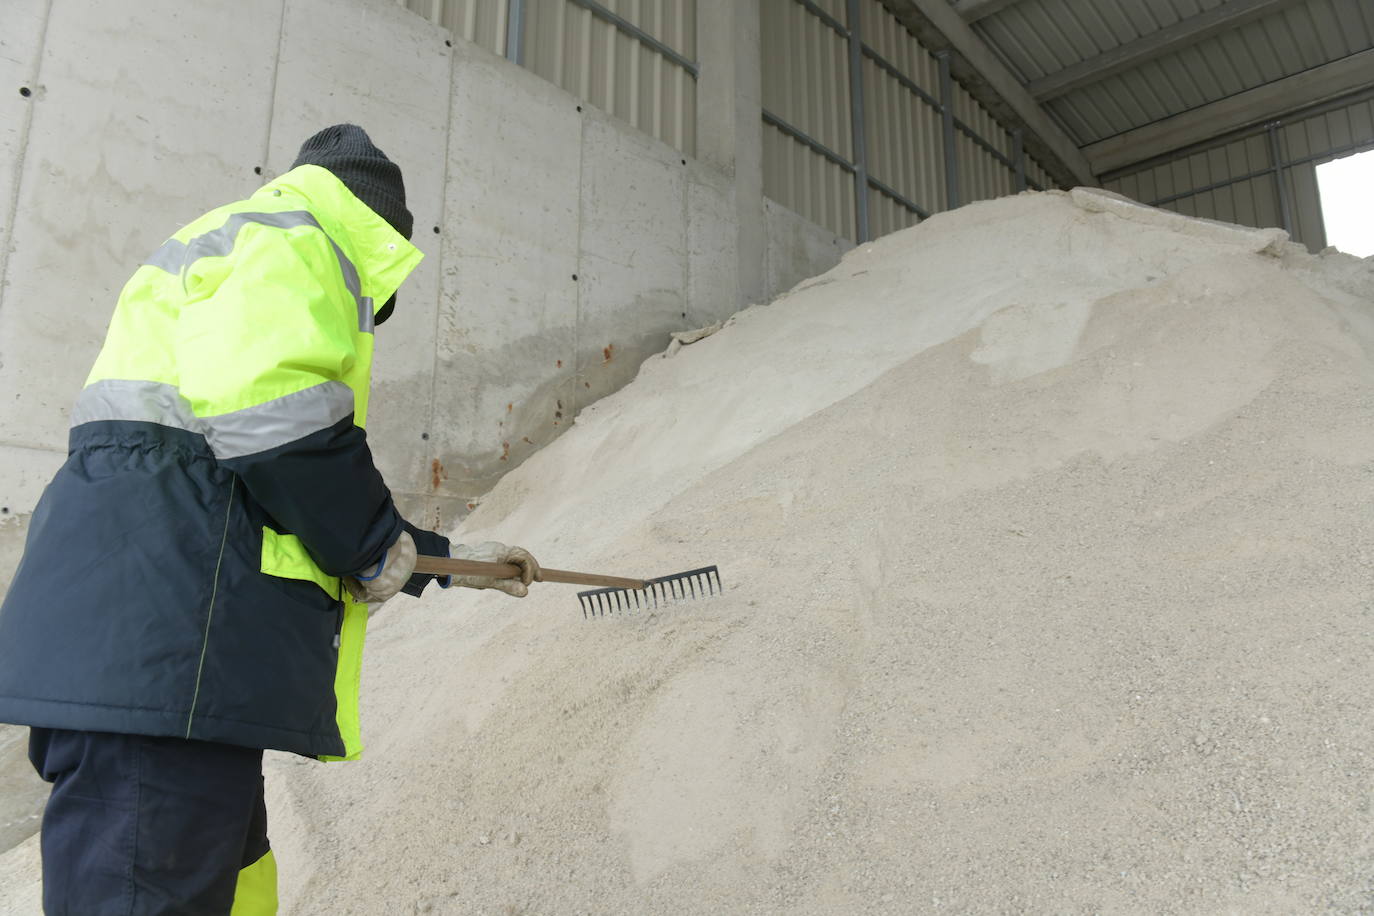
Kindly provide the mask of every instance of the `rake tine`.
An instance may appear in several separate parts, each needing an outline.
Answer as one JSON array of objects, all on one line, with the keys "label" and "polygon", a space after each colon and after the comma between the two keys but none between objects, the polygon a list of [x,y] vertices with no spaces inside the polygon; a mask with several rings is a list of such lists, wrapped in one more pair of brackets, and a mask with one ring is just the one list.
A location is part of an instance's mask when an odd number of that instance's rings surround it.
[{"label": "rake tine", "polygon": [[723,593],[723,584],[717,566],[710,566],[643,581],[642,585],[604,588],[579,592],[578,599],[583,612],[584,620],[620,612],[656,610],[662,606],[688,600],[694,600]]}]

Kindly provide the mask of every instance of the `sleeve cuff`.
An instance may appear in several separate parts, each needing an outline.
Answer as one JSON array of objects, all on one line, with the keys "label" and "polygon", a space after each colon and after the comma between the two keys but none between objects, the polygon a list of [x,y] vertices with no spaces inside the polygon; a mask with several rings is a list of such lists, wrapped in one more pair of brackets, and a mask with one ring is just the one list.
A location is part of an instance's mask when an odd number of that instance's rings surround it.
[{"label": "sleeve cuff", "polygon": [[[435,532],[418,528],[407,522],[403,522],[404,529],[410,533],[416,545],[417,553],[421,555],[450,557],[450,543],[447,538]],[[452,583],[452,576],[436,576],[432,574],[414,574],[401,590],[405,593],[419,598],[430,581],[438,581],[441,588],[449,588]]]}]

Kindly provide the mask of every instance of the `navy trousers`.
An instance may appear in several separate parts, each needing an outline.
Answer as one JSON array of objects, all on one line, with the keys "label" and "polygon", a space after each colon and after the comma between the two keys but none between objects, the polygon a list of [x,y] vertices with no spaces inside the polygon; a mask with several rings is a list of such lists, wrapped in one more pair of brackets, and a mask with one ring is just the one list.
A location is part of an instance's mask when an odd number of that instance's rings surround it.
[{"label": "navy trousers", "polygon": [[275,866],[269,858],[260,750],[172,738],[32,728],[29,758],[41,776],[54,785],[42,819],[43,907],[49,916],[142,916],[173,914],[216,916],[231,913],[240,872],[264,860],[271,865],[275,899]]}]

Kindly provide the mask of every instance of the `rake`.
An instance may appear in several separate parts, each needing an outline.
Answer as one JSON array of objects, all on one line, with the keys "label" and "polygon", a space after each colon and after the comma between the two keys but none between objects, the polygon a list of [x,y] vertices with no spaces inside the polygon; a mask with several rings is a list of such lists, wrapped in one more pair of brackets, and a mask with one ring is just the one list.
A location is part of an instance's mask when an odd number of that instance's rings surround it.
[{"label": "rake", "polygon": [[[663,604],[706,597],[720,593],[723,589],[717,567],[714,565],[645,580],[569,571],[542,567],[536,581],[603,587],[580,592],[578,596],[585,620],[612,612],[656,608]],[[419,555],[414,572],[438,575],[484,576],[498,578],[518,578],[522,570],[516,565]]]}]

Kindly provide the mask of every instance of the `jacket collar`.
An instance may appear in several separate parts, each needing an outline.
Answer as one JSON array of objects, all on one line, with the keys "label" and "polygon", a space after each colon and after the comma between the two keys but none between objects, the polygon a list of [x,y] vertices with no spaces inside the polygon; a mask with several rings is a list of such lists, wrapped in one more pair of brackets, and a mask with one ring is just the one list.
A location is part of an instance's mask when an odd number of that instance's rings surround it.
[{"label": "jacket collar", "polygon": [[279,202],[285,196],[300,199],[329,235],[353,262],[359,273],[362,294],[373,299],[375,315],[424,257],[423,253],[349,191],[347,187],[327,169],[312,165],[302,165],[266,184],[253,195],[253,199],[265,197]]}]

